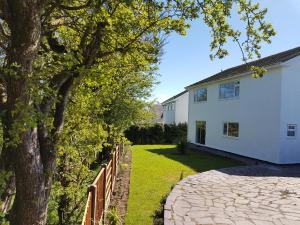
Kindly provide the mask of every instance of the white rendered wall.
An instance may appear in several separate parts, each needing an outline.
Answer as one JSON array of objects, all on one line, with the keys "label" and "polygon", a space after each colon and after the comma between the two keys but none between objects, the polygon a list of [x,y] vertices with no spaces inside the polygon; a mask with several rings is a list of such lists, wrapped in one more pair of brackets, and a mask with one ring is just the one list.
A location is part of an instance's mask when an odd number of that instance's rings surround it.
[{"label": "white rendered wall", "polygon": [[[175,118],[176,102],[175,105],[175,109],[171,110],[166,110],[168,109],[164,107],[163,114],[163,123],[166,124],[171,124],[175,123]],[[166,106],[168,104],[167,102]]]},{"label": "white rendered wall", "polygon": [[[237,154],[275,163],[280,163],[280,135],[281,89],[281,68],[270,69],[264,77],[259,79],[255,79],[248,75],[234,79],[229,80],[208,85],[202,85],[202,87],[207,87],[207,102],[194,103],[193,94],[194,89],[190,90],[189,101],[188,138],[190,142],[195,143],[196,134],[195,121],[206,121],[206,146],[213,148],[222,150]],[[225,100],[219,100],[219,84],[228,82],[229,81],[240,81],[240,93],[238,98]],[[223,137],[223,122],[239,122],[239,137],[235,138]]]},{"label": "white rendered wall", "polygon": [[[282,74],[282,96],[281,103],[282,101],[281,116],[281,128],[280,132],[281,140],[281,163],[300,163],[300,56],[287,62],[283,65]],[[287,124],[297,124],[296,138],[291,138],[287,137]]]},{"label": "white rendered wall", "polygon": [[189,92],[187,92],[177,98],[175,104],[175,122],[176,124],[181,123],[187,123],[188,121],[188,106],[189,96]]}]

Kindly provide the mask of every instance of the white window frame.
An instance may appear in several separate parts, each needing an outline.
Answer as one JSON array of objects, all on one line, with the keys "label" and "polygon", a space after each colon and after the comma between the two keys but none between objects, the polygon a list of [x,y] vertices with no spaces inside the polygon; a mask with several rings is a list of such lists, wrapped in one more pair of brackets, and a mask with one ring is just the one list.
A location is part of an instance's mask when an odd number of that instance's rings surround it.
[{"label": "white window frame", "polygon": [[[239,138],[240,134],[240,127],[239,122],[231,122],[225,121],[227,122],[223,122],[222,125],[222,133],[224,137],[232,138],[237,139]],[[233,136],[229,135],[229,124],[238,124],[238,136]],[[225,124],[227,127],[226,134],[224,134],[224,128]]]},{"label": "white window frame", "polygon": [[[297,134],[297,124],[287,124],[286,137],[292,139],[296,138]],[[290,132],[294,132],[294,136],[289,136],[288,133]],[[290,126],[294,126],[294,128],[290,128]]]},{"label": "white window frame", "polygon": [[[219,99],[221,100],[225,100],[230,99],[239,98],[240,92],[240,81],[234,81],[230,82],[224,83],[219,84]],[[233,84],[234,86],[234,96],[227,97],[221,96],[221,89],[222,85],[230,85],[228,84]],[[238,93],[237,91],[238,88]]]},{"label": "white window frame", "polygon": [[[202,88],[198,88],[194,90],[194,103],[205,102],[207,101],[208,94],[207,93],[207,88],[205,87],[200,87]],[[199,95],[198,97],[198,92],[202,90],[205,90],[206,94],[206,99],[204,100],[200,100],[198,99]]]}]

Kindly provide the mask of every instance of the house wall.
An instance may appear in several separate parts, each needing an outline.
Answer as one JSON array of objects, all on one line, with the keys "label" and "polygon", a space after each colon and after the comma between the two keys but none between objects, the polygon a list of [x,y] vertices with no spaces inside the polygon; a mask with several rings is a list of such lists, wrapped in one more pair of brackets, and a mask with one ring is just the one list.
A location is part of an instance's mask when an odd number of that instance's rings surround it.
[{"label": "house wall", "polygon": [[[297,57],[283,64],[282,75],[282,93],[281,100],[282,104],[281,111],[281,131],[280,129],[281,137],[281,149],[280,153],[281,163],[300,163],[300,73],[300,57]],[[297,124],[296,136],[295,138],[287,137],[287,124]]]},{"label": "house wall", "polygon": [[[193,95],[194,89],[190,89],[189,100],[188,137],[189,142],[195,143],[196,135],[196,121],[206,121],[206,146],[213,148],[218,149],[237,154],[275,163],[280,163],[280,136],[281,100],[281,68],[269,69],[268,73],[263,78],[255,79],[248,75],[243,76],[238,78],[216,83],[210,84],[202,87],[207,87],[207,102],[194,103]],[[223,100],[219,100],[219,84],[239,80],[240,82],[240,93],[238,98]],[[239,122],[239,138],[232,138],[223,136],[223,122]]]},{"label": "house wall", "polygon": [[170,102],[169,102],[163,105],[164,106],[165,106],[163,110],[163,123],[166,124],[171,124],[175,123],[175,113],[176,105],[175,103],[175,108],[171,110],[168,110],[167,107],[168,104],[174,102],[174,101]]},{"label": "house wall", "polygon": [[176,100],[175,107],[175,122],[176,124],[181,123],[187,123],[188,119],[188,106],[189,96],[189,92],[187,92],[177,98]]}]

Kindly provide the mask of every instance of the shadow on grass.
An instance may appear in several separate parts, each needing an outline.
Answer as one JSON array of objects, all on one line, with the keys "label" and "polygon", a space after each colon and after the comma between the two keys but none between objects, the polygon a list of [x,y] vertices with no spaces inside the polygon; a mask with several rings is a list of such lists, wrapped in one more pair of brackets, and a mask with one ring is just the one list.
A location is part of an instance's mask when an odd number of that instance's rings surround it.
[{"label": "shadow on grass", "polygon": [[210,154],[202,152],[198,152],[194,150],[188,150],[186,154],[180,154],[175,147],[173,148],[150,149],[146,149],[146,151],[163,156],[171,160],[177,161],[178,162],[189,167],[198,172],[202,172],[207,171],[212,169],[216,169],[228,167],[239,166],[243,165],[243,164],[237,161],[227,158]]},{"label": "shadow on grass", "polygon": [[176,161],[189,167],[198,172],[202,172],[214,169],[226,174],[230,175],[247,176],[252,176],[267,177],[271,176],[282,177],[300,177],[300,166],[286,167],[278,165],[268,164],[256,166],[246,166],[242,163],[233,159],[227,157],[219,156],[200,151],[194,150],[188,150],[186,154],[182,154],[178,153],[176,147],[172,148],[146,149],[146,151],[163,156],[172,160]]}]

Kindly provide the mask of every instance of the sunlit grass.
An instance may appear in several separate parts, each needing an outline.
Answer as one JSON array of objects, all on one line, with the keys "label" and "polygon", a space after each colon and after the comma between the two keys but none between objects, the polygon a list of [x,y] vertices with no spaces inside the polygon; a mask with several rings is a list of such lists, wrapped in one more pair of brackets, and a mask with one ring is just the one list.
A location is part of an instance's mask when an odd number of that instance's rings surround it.
[{"label": "sunlit grass", "polygon": [[213,169],[241,165],[240,163],[230,159],[198,152],[190,151],[185,155],[178,154],[174,145],[139,145],[132,147],[132,167],[130,183],[130,190],[128,206],[128,212],[126,218],[126,225],[152,225],[152,220],[151,216],[157,207],[158,208],[161,197],[170,191],[170,187],[178,182],[182,173],[184,177],[189,175]]}]

